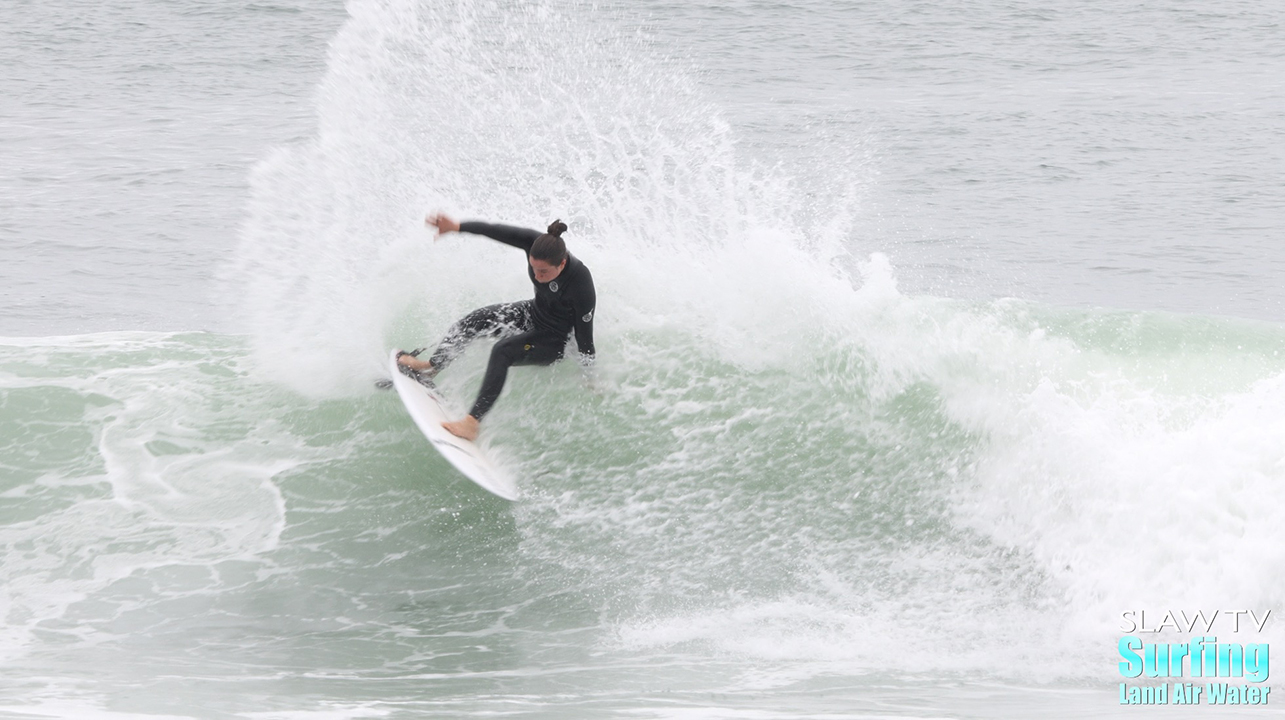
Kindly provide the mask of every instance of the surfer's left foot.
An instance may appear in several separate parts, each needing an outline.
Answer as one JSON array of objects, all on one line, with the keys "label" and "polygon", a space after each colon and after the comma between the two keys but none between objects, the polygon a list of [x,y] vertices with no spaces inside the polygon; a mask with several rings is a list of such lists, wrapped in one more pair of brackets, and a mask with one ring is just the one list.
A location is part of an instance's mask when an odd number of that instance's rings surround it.
[{"label": "surfer's left foot", "polygon": [[399,356],[397,359],[398,364],[419,372],[432,371],[432,365],[430,361],[420,359],[408,353]]},{"label": "surfer's left foot", "polygon": [[457,436],[470,441],[475,441],[478,437],[480,421],[471,415],[457,421],[443,422],[442,427]]}]

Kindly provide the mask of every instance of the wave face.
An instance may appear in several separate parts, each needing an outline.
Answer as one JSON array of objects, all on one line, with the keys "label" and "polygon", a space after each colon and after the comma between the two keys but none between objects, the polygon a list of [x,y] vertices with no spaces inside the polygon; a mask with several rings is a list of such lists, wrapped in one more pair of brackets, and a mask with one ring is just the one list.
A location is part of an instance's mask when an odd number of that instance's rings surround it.
[{"label": "wave face", "polygon": [[[1285,599],[1285,450],[1285,330],[1273,325],[1189,315],[1056,308],[1014,300],[966,302],[900,292],[890,260],[853,239],[871,176],[862,146],[838,147],[805,169],[755,163],[682,64],[579,13],[526,4],[352,2],[317,95],[318,136],[276,152],[257,166],[243,241],[222,276],[245,334],[113,334],[0,341],[0,421],[6,429],[0,662],[18,678],[22,711],[82,716],[151,713],[280,717],[456,716],[504,711],[558,717],[671,716],[675,707],[711,717],[881,712],[927,682],[965,684],[935,691],[905,713],[999,712],[967,684],[992,683],[1017,697],[1010,715],[1025,718],[1055,695],[1066,706],[1097,707],[1080,687],[1112,682],[1120,611],[1280,607]],[[420,219],[432,210],[538,227],[564,218],[572,251],[591,267],[599,288],[597,389],[589,389],[572,363],[515,371],[486,428],[489,451],[519,477],[525,499],[511,506],[457,478],[416,432],[394,397],[370,389],[389,346],[427,345],[469,308],[530,294],[520,254],[469,235],[431,240]],[[445,393],[467,406],[487,355],[481,345],[441,376]]]},{"label": "wave face", "polygon": [[[788,715],[825,694],[851,710],[897,701],[924,682],[963,682],[932,694],[938,710],[994,706],[968,692],[969,683],[1000,683],[1022,714],[1054,695],[1073,706],[1094,704],[1078,687],[1114,681],[1113,651],[1125,609],[1274,609],[1281,599],[1280,536],[1285,331],[1272,326],[1169,315],[1050,310],[1014,302],[968,305],[880,289],[875,269],[842,310],[853,324],[847,335],[800,337],[796,353],[747,361],[681,325],[625,328],[603,333],[603,381],[590,393],[571,364],[518,371],[487,424],[490,452],[521,478],[524,500],[509,505],[458,477],[427,445],[389,393],[309,399],[261,377],[244,339],[213,335],[114,334],[0,343],[0,405],[7,461],[1,548],[3,662],[33,712],[89,715],[119,703],[132,711],[201,717],[214,704],[245,713],[276,701],[299,711],[457,716],[521,705],[537,716],[573,699],[590,716],[751,706]],[[447,394],[466,400],[480,378],[484,352],[472,351],[444,379]],[[96,680],[74,679],[88,663]],[[143,687],[135,697],[108,688]]]}]

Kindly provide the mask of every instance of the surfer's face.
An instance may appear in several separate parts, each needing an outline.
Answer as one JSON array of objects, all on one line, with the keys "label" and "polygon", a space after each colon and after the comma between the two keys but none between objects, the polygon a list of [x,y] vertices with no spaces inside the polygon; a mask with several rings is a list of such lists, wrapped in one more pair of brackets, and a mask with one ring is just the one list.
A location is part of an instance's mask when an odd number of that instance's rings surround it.
[{"label": "surfer's face", "polygon": [[540,283],[547,283],[557,278],[567,263],[565,259],[559,264],[555,266],[544,261],[533,258],[529,258],[529,262],[534,274],[536,281]]}]

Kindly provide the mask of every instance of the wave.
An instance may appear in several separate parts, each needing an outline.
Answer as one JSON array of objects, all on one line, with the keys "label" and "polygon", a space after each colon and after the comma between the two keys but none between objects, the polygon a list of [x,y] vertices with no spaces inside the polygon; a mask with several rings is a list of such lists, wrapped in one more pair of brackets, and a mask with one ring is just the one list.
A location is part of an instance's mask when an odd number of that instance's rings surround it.
[{"label": "wave", "polygon": [[[1017,300],[969,302],[900,293],[891,261],[858,238],[870,147],[840,147],[819,167],[785,168],[756,164],[678,59],[658,57],[642,38],[600,27],[593,12],[535,4],[387,2],[352,2],[317,95],[318,135],[303,145],[279,149],[257,167],[241,244],[222,276],[244,335],[119,335],[0,341],[0,387],[10,479],[2,491],[14,520],[3,527],[6,647],[25,648],[48,626],[67,633],[106,632],[134,610],[216,595],[249,614],[260,591],[287,605],[281,577],[293,578],[290,592],[326,605],[330,621],[277,612],[272,622],[321,625],[404,605],[408,585],[457,582],[562,629],[588,623],[611,652],[730,654],[764,662],[784,679],[808,662],[854,672],[949,670],[996,672],[1038,662],[1052,675],[1101,675],[1121,610],[1189,604],[1276,608],[1282,599],[1282,437],[1285,329],[1222,318],[1042,306]],[[519,477],[528,499],[511,507],[468,488],[424,445],[392,399],[371,389],[389,345],[423,346],[471,307],[529,295],[520,255],[465,235],[431,241],[420,218],[437,210],[539,227],[558,216],[570,223],[570,248],[592,268],[599,287],[599,393],[584,387],[577,368],[517,369],[486,427],[491,451]],[[463,406],[475,391],[486,353],[475,348],[441,378],[445,392]]]},{"label": "wave", "polygon": [[[429,450],[388,394],[313,400],[258,378],[245,339],[211,335],[117,335],[5,341],[0,347],[10,481],[3,490],[14,521],[4,527],[8,648],[23,648],[37,627],[72,626],[87,604],[113,617],[130,606],[226,589],[208,568],[235,561],[289,575],[310,571],[296,556],[302,546],[320,545],[328,556],[346,557],[370,543],[368,519],[399,515],[398,527],[427,527],[440,512],[472,516],[469,541],[411,530],[420,553],[455,547],[456,563],[484,562],[479,547],[510,546],[508,581],[484,575],[476,583],[519,582],[537,567],[544,581],[598,598],[611,645],[628,652],[692,649],[865,672],[887,666],[896,647],[915,662],[904,670],[993,670],[1019,657],[1071,676],[1094,674],[1122,611],[1138,607],[1276,607],[1282,592],[1272,550],[1280,541],[1281,425],[1285,332],[1276,326],[1193,316],[1055,309],[1013,301],[977,304],[902,295],[871,277],[847,337],[798,337],[790,354],[738,363],[723,348],[679,327],[638,328],[604,340],[604,351],[621,358],[605,366],[598,394],[586,389],[576,368],[518,369],[488,424],[490,450],[519,476],[527,499],[511,507],[472,489]],[[445,391],[463,407],[480,379],[486,352],[474,349],[443,377]],[[156,597],[126,600],[129,579],[155,582]],[[1041,658],[1052,644],[1071,648],[1056,663]],[[288,521],[290,507],[315,509]],[[342,587],[342,564],[328,566]]]}]

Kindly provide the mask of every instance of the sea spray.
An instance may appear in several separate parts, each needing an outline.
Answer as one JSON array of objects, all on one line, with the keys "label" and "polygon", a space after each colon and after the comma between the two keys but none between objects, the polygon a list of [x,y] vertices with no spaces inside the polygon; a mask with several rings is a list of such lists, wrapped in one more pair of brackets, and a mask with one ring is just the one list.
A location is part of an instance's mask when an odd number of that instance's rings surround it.
[{"label": "sea spray", "polygon": [[328,72],[317,94],[319,135],[301,146],[280,149],[258,167],[252,179],[253,198],[237,256],[224,273],[261,366],[270,376],[310,393],[352,392],[363,386],[388,340],[426,345],[473,305],[525,296],[520,257],[472,237],[450,237],[433,244],[421,221],[430,210],[540,227],[557,215],[570,223],[570,248],[593,268],[601,289],[603,335],[609,338],[615,321],[632,324],[662,317],[702,332],[724,334],[727,308],[739,308],[745,299],[787,293],[734,325],[750,329],[790,327],[758,312],[781,312],[792,304],[801,282],[824,282],[839,274],[830,261],[847,252],[845,224],[859,173],[828,178],[829,196],[796,197],[790,177],[770,172],[739,156],[730,128],[696,90],[682,62],[655,56],[641,37],[606,28],[589,8],[459,3],[446,7],[399,0],[350,3],[351,18],[332,44]]}]

